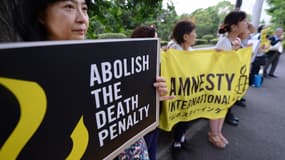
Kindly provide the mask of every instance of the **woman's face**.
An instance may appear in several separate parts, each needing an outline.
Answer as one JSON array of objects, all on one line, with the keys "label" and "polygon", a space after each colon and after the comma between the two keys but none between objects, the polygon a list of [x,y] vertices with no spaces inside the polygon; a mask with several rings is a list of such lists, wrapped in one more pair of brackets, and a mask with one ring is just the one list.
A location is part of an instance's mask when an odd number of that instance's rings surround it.
[{"label": "woman's face", "polygon": [[183,43],[187,43],[185,44],[189,45],[189,47],[195,44],[196,36],[196,32],[194,29],[191,33],[187,34],[184,35],[184,38],[185,42]]},{"label": "woman's face", "polygon": [[47,35],[49,40],[80,40],[85,39],[86,34],[89,24],[89,18],[87,12],[88,8],[86,3],[85,0],[63,0],[65,1],[60,1],[53,3],[49,5],[48,6],[44,14],[44,17],[40,19],[40,22],[46,27],[47,31]]},{"label": "woman's face", "polygon": [[240,34],[239,33],[239,37],[242,41],[243,40],[249,37],[250,36],[250,32],[249,29],[245,29],[245,31]]},{"label": "woman's face", "polygon": [[239,24],[232,24],[231,27],[231,31],[229,31],[236,34],[240,34],[244,32],[248,29],[248,23],[246,19],[243,20],[239,22],[237,23]]},{"label": "woman's face", "polygon": [[248,23],[246,19],[245,19],[241,21],[240,21],[237,26],[238,29],[237,29],[239,33],[242,33],[246,31],[247,29],[248,31]]},{"label": "woman's face", "polygon": [[283,33],[283,31],[284,30],[280,29],[276,31],[276,34],[278,37],[282,37]]}]

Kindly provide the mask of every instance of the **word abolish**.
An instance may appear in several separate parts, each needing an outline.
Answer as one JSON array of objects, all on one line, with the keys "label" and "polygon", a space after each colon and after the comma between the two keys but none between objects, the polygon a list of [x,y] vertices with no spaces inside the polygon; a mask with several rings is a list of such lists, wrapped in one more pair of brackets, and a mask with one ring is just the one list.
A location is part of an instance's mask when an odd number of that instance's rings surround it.
[{"label": "word abolish", "polygon": [[111,81],[113,79],[119,79],[123,77],[125,77],[138,73],[148,70],[149,70],[149,55],[142,55],[144,56],[139,56],[128,58],[114,60],[113,62],[103,62],[99,65],[95,64],[91,64],[90,81],[90,87],[94,86],[96,84],[100,84]]}]

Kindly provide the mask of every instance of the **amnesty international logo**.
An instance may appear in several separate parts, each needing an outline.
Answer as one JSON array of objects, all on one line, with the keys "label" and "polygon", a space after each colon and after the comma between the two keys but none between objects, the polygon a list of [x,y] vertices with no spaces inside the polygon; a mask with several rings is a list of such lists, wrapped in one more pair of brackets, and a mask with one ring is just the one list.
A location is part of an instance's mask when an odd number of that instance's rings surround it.
[{"label": "amnesty international logo", "polygon": [[243,65],[240,70],[240,76],[238,80],[238,82],[235,88],[235,90],[236,94],[240,96],[242,94],[245,92],[248,86],[248,80],[249,82],[248,73],[247,75],[248,70],[246,65]]},{"label": "amnesty international logo", "polygon": [[[40,126],[46,114],[47,108],[47,98],[46,94],[44,90],[38,83],[31,81],[27,81],[23,80],[0,77],[0,85],[2,85],[15,95],[20,105],[21,114],[20,119],[15,128],[3,145],[0,149],[0,159],[17,159],[17,157],[31,138],[36,132]],[[75,159],[80,159],[84,153],[87,147],[88,143],[88,132],[84,124],[82,115],[79,121],[71,134],[71,138],[73,143],[73,147],[70,153],[66,158],[66,160]]]},{"label": "amnesty international logo", "polygon": [[46,95],[44,91],[41,86],[40,86],[35,82],[20,80],[5,78],[0,76],[0,84],[6,87],[9,91],[13,93],[19,102],[20,106],[21,114],[20,119],[15,128],[4,144],[0,149],[0,159],[16,159],[18,155],[25,145],[36,131],[39,127],[45,115],[47,108],[47,100]]}]

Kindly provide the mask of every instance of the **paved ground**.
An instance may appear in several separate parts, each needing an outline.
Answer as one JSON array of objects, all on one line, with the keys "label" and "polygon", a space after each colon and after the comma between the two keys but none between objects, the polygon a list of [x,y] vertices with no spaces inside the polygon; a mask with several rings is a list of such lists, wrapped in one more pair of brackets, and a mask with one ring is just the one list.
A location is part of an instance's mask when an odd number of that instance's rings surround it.
[{"label": "paved ground", "polygon": [[[180,155],[186,160],[263,160],[285,160],[285,53],[280,58],[279,64],[276,73],[279,77],[275,79],[273,78],[265,79],[262,88],[256,88],[250,87],[245,97],[247,101],[247,106],[246,108],[235,106],[232,111],[240,118],[239,126],[235,127],[225,124],[224,127],[224,133],[230,142],[226,149],[218,149],[214,147],[207,141],[208,121],[203,119],[192,122],[187,133],[190,138],[190,145],[194,150],[191,152],[184,152]],[[170,149],[170,145],[172,141],[171,133],[165,132],[161,132],[159,139],[159,143],[157,157],[158,160],[172,160]]]}]

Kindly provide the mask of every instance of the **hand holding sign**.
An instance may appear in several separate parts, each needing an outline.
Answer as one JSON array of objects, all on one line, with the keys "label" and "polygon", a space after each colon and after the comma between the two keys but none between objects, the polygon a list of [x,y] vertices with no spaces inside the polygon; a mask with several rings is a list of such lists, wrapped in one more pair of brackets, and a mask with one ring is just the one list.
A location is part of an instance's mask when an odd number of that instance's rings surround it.
[{"label": "hand holding sign", "polygon": [[168,91],[166,83],[165,78],[161,77],[157,77],[156,82],[152,85],[154,85],[155,88],[156,86],[157,92],[158,92],[160,97],[160,101],[169,100],[175,98],[175,96],[168,96]]}]

